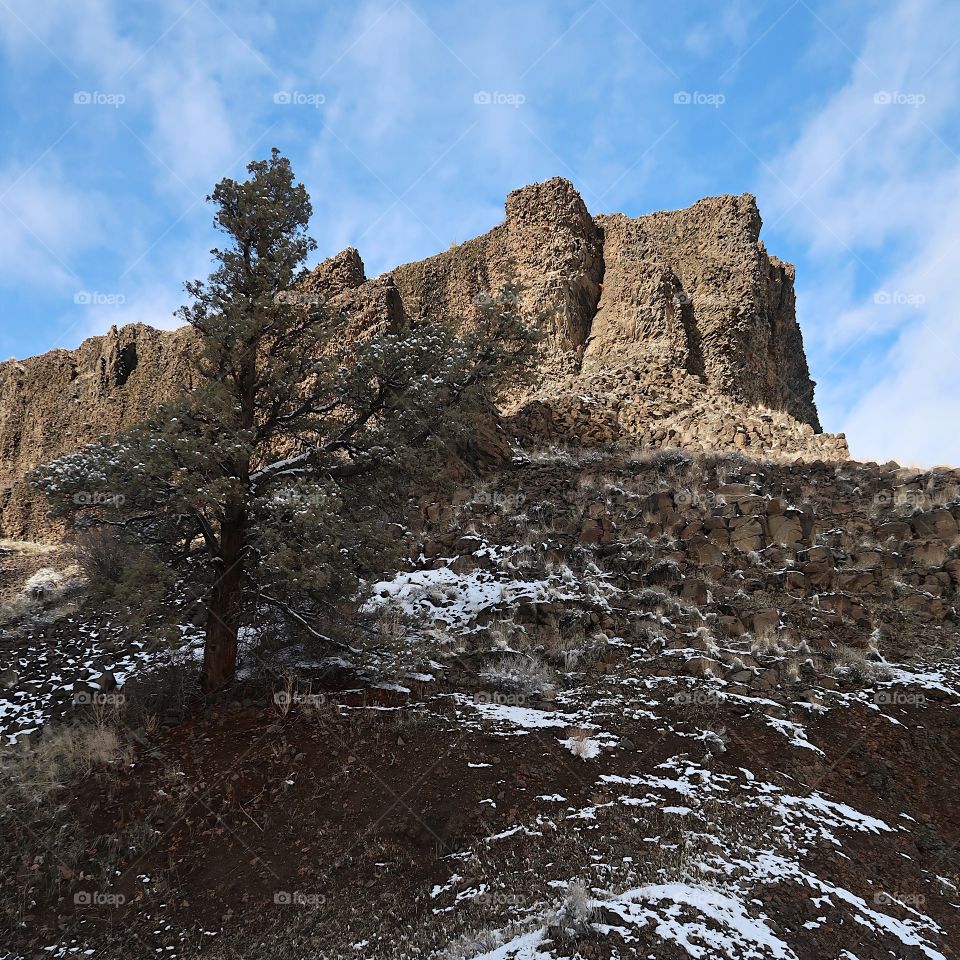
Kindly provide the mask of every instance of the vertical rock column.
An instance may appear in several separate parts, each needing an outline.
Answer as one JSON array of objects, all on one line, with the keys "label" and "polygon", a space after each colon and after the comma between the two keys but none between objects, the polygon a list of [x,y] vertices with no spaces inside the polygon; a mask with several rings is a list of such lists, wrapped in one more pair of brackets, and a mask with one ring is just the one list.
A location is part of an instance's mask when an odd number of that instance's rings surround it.
[{"label": "vertical rock column", "polygon": [[543,183],[531,185],[509,193],[506,202],[507,249],[525,289],[524,312],[530,317],[549,312],[544,324],[548,334],[543,346],[544,374],[578,370],[596,311],[603,278],[602,235],[579,195],[566,179],[554,178]]}]

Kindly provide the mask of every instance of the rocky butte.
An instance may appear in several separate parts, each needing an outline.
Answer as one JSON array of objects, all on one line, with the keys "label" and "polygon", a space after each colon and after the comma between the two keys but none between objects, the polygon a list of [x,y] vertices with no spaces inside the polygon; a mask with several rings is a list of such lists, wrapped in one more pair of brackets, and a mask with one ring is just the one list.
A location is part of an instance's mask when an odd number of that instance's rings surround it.
[{"label": "rocky butte", "polygon": [[[130,627],[126,611],[147,591],[105,600],[85,588],[73,546],[0,542],[0,940],[24,956],[195,956],[223,960],[295,956],[472,960],[490,956],[947,960],[960,942],[960,752],[956,751],[960,677],[960,469],[917,470],[848,460],[845,439],[822,434],[795,312],[792,268],[766,254],[754,198],[725,196],[645,217],[591,216],[569,183],[556,179],[511,193],[503,224],[464,244],[370,280],[352,248],[317,266],[289,296],[326,302],[345,322],[347,342],[436,318],[475,323],[477,294],[518,272],[527,316],[545,327],[534,382],[509,387],[498,417],[478,424],[469,446],[510,455],[390,506],[399,541],[357,597],[287,631],[258,613],[244,632],[244,668],[229,691],[200,699],[192,677],[206,641],[204,600],[187,577],[156,615]],[[190,383],[192,334],[136,326],[0,369],[0,521],[6,537],[56,539],[23,472],[67,449],[120,430]]]},{"label": "rocky butte", "polygon": [[[794,267],[768,254],[760,238],[761,218],[751,195],[709,197],[687,208],[631,218],[620,214],[592,216],[570,182],[558,177],[508,194],[505,221],[480,237],[368,280],[358,252],[351,247],[314,268],[303,288],[346,316],[350,337],[445,318],[469,325],[476,315],[475,297],[515,275],[524,286],[523,311],[546,329],[534,382],[504,402],[504,428],[519,437],[600,445],[622,437],[643,448],[679,447],[696,450],[740,450],[768,458],[843,460],[849,455],[844,437],[822,433],[795,309]],[[186,328],[168,333],[138,323],[86,341],[78,348],[0,364],[0,537],[37,540],[49,532],[42,506],[22,482],[27,470],[64,452],[132,425],[159,403],[190,384],[191,333]]]}]

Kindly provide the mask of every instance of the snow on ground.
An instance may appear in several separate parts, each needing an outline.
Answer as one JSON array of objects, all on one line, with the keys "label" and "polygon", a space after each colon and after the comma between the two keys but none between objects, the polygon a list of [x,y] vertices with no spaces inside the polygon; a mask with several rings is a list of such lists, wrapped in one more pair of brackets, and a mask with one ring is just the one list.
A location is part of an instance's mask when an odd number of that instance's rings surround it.
[{"label": "snow on ground", "polygon": [[[841,849],[847,831],[881,835],[903,830],[815,790],[802,796],[740,767],[739,775],[714,771],[679,754],[658,765],[651,773],[626,776],[601,773],[597,784],[621,791],[614,801],[577,810],[568,807],[567,820],[602,826],[601,814],[616,803],[659,808],[661,812],[683,817],[688,836],[697,838],[696,857],[678,875],[621,890],[592,887],[586,916],[596,936],[614,935],[643,954],[652,939],[673,944],[694,960],[797,960],[800,947],[775,911],[758,905],[770,903],[776,888],[791,885],[807,896],[819,918],[800,925],[805,933],[849,920],[930,960],[946,960],[931,941],[943,933],[936,921],[907,906],[908,919],[899,918],[881,908],[885,903],[896,904],[895,898],[870,904],[862,896],[820,878],[801,862],[811,846],[824,841]],[[570,955],[552,933],[563,921],[563,906],[547,902],[529,923],[489,933],[500,945],[462,956],[471,960],[562,960]],[[758,840],[725,835],[723,809],[764,824]],[[538,831],[518,824],[496,837],[501,840],[516,834],[539,835]],[[435,887],[434,896],[454,890],[460,877],[455,873],[446,885]],[[569,884],[555,879],[548,886],[561,889]],[[540,799],[563,802],[563,797],[550,795]],[[464,898],[455,896],[453,907]]]},{"label": "snow on ground", "polygon": [[597,901],[596,905],[619,915],[626,923],[620,933],[628,943],[636,937],[630,929],[652,925],[661,939],[682,946],[691,957],[711,960],[715,957],[737,958],[768,957],[780,960],[797,960],[796,955],[785,942],[773,934],[767,924],[765,914],[756,919],[748,913],[747,904],[738,896],[703,886],[686,883],[651,884],[622,894],[612,899]]},{"label": "snow on ground", "polygon": [[804,810],[808,815],[815,812],[817,818],[821,824],[839,827],[841,826],[870,833],[895,832],[893,828],[880,819],[865,814],[845,804],[836,802],[823,797],[817,790],[807,797],[784,795],[779,800],[777,810],[786,822],[791,822],[794,818],[794,812],[798,809]]},{"label": "snow on ground", "polygon": [[29,635],[9,639],[10,653],[4,652],[4,666],[16,674],[16,678],[0,696],[0,743],[13,746],[19,739],[36,733],[52,716],[63,712],[75,703],[88,703],[90,694],[99,691],[107,695],[106,703],[121,695],[101,688],[103,674],[110,674],[120,689],[130,678],[174,661],[195,660],[201,655],[202,639],[191,626],[181,626],[181,644],[175,648],[154,646],[140,639],[120,640],[120,631],[101,626],[93,627],[69,616],[64,622],[66,629],[59,632],[55,641]]},{"label": "snow on ground", "polygon": [[368,613],[389,607],[410,616],[422,617],[429,621],[440,621],[450,626],[465,627],[480,614],[495,607],[506,607],[522,601],[543,602],[571,602],[591,600],[603,606],[616,589],[601,574],[577,576],[564,567],[548,578],[536,580],[522,579],[510,576],[511,570],[500,571],[476,570],[461,574],[446,566],[398,573],[392,578],[372,584],[372,596],[364,608]]},{"label": "snow on ground", "polygon": [[476,702],[461,696],[461,702],[472,704],[483,718],[492,721],[500,728],[516,728],[520,732],[535,729],[571,726],[577,721],[575,715],[500,703]]},{"label": "snow on ground", "polygon": [[[796,954],[774,911],[757,909],[778,885],[799,887],[823,917],[802,925],[807,932],[848,920],[932,960],[944,958],[932,943],[942,931],[933,919],[910,907],[908,919],[899,918],[853,892],[818,877],[802,859],[814,848],[842,857],[846,837],[856,833],[881,837],[911,830],[890,813],[891,824],[784,776],[773,783],[747,769],[721,774],[683,752],[636,774],[598,774],[596,784],[607,791],[603,801],[578,809],[557,793],[540,796],[552,819],[602,831],[604,814],[615,808],[650,808],[680,820],[700,857],[677,875],[625,889],[592,888],[590,904],[595,931],[620,936],[627,944],[644,943],[652,934],[694,958],[720,957],[747,960],[796,960]],[[725,681],[636,675],[635,667],[649,655],[639,647],[623,669],[579,685],[571,673],[553,703],[522,704],[440,692],[435,699],[456,703],[456,721],[461,730],[483,730],[496,737],[523,737],[541,730],[581,760],[595,761],[619,740],[602,728],[619,729],[624,718],[665,734],[722,743],[722,738],[694,722],[684,731],[666,719],[674,716],[677,688],[747,708],[786,739],[785,748],[826,756],[796,717],[854,704],[883,711],[926,693],[960,700],[960,672],[953,666],[889,667],[888,679],[859,690],[828,694],[822,706],[798,702],[790,720],[767,713],[783,706],[770,698],[730,693]],[[368,611],[393,610],[467,632],[478,615],[524,602],[587,601],[602,610],[614,590],[599,574],[578,578],[564,570],[543,579],[517,579],[507,563],[460,575],[447,566],[402,573],[374,585]],[[25,676],[0,699],[0,732],[40,726],[57,698],[70,697],[76,683],[91,682],[106,668],[121,686],[129,676],[177,657],[197,657],[201,640],[191,628],[182,628],[186,645],[180,652],[150,650],[136,642],[122,648],[108,634],[77,623],[75,648],[25,647],[12,666]],[[501,945],[470,956],[476,960],[562,960],[564,948],[549,941],[548,928],[557,921],[557,904],[544,903],[528,927],[503,931]],[[459,889],[456,874],[432,890],[437,912],[453,912],[487,892],[486,885]],[[511,843],[513,837],[546,837],[545,813],[484,838],[485,846]],[[761,839],[731,838],[723,833],[738,816],[764,823]],[[382,684],[383,689],[406,694],[406,686]],[[401,709],[376,704],[344,709]],[[592,765],[577,766],[589,780]],[[610,642],[629,647],[621,637]]]},{"label": "snow on ground", "polygon": [[821,755],[825,754],[820,748],[810,742],[802,725],[797,722],[770,716],[764,717],[768,724],[780,733],[786,736],[791,745],[802,748],[811,750]]}]

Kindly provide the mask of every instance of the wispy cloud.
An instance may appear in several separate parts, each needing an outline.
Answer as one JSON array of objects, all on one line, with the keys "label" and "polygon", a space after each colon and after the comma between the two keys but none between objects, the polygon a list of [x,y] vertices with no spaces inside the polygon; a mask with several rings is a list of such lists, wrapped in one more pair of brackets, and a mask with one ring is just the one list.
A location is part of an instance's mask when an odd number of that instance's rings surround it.
[{"label": "wispy cloud", "polygon": [[960,70],[960,48],[949,41],[960,29],[960,11],[949,2],[906,0],[892,4],[870,21],[845,83],[809,117],[790,147],[772,161],[761,191],[766,219],[807,246],[811,260],[799,277],[801,319],[814,345],[825,422],[848,432],[854,454],[865,458],[960,462],[960,436],[954,427],[960,414],[960,396],[953,386],[960,377],[960,324],[953,279],[960,271],[960,245],[954,227],[960,208],[960,160],[956,136],[960,114],[954,95]]},{"label": "wispy cloud", "polygon": [[97,197],[74,190],[66,183],[63,173],[52,164],[25,169],[13,167],[0,172],[0,282],[69,291],[75,288],[80,276],[73,264],[78,255],[97,246],[105,236],[105,221]]},{"label": "wispy cloud", "polygon": [[[593,211],[637,213],[688,204],[710,193],[758,192],[770,249],[797,261],[801,318],[817,379],[822,419],[829,429],[846,428],[855,454],[960,461],[955,430],[957,321],[949,282],[960,266],[950,234],[958,207],[958,108],[952,100],[960,69],[960,11],[946,0],[869,0],[864,4],[736,2],[715,7],[605,0],[489,0],[365,0],[355,5],[314,5],[298,0],[267,10],[254,0],[178,0],[124,4],[117,0],[1,0],[0,5],[0,134],[1,286],[15,324],[0,340],[21,354],[76,343],[81,336],[130,319],[168,325],[185,279],[206,273],[215,236],[203,198],[216,181],[278,144],[290,157],[312,195],[320,254],[356,244],[372,274],[436,252],[498,223],[507,191],[557,174],[571,178]],[[697,92],[723,109],[674,103],[679,91]],[[122,103],[73,103],[77,92],[124,99]],[[115,296],[111,301],[72,304],[76,291]]]}]

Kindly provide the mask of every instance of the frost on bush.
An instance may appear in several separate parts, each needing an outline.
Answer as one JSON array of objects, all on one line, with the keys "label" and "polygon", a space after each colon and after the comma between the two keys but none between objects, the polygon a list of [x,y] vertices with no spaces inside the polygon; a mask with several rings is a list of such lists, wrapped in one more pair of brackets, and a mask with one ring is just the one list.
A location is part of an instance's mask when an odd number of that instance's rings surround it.
[{"label": "frost on bush", "polygon": [[74,566],[59,571],[52,568],[43,568],[37,571],[26,581],[20,593],[12,600],[0,606],[0,623],[11,623],[37,612],[40,608],[60,603],[79,585],[79,570]]},{"label": "frost on bush", "polygon": [[858,682],[868,683],[876,681],[889,679],[891,672],[889,666],[884,662],[871,659],[871,655],[877,655],[871,650],[862,650],[850,647],[843,647],[834,655],[834,672],[841,675],[845,675]]},{"label": "frost on bush", "polygon": [[568,887],[563,907],[563,913],[566,918],[575,923],[580,924],[586,923],[591,917],[593,910],[590,892],[585,883],[579,880],[573,880]]},{"label": "frost on bush", "polygon": [[592,928],[591,923],[596,911],[589,888],[582,880],[573,880],[568,885],[563,902],[556,914],[552,925],[555,936],[562,940],[571,940],[582,937],[591,932]]},{"label": "frost on bush", "polygon": [[601,746],[599,742],[590,737],[589,731],[585,729],[579,729],[573,731],[569,737],[561,742],[575,756],[584,760],[595,759],[601,753]]},{"label": "frost on bush", "polygon": [[550,670],[539,658],[532,656],[522,656],[491,663],[484,667],[480,674],[481,678],[501,691],[525,695],[540,695],[552,687],[552,675]]}]

